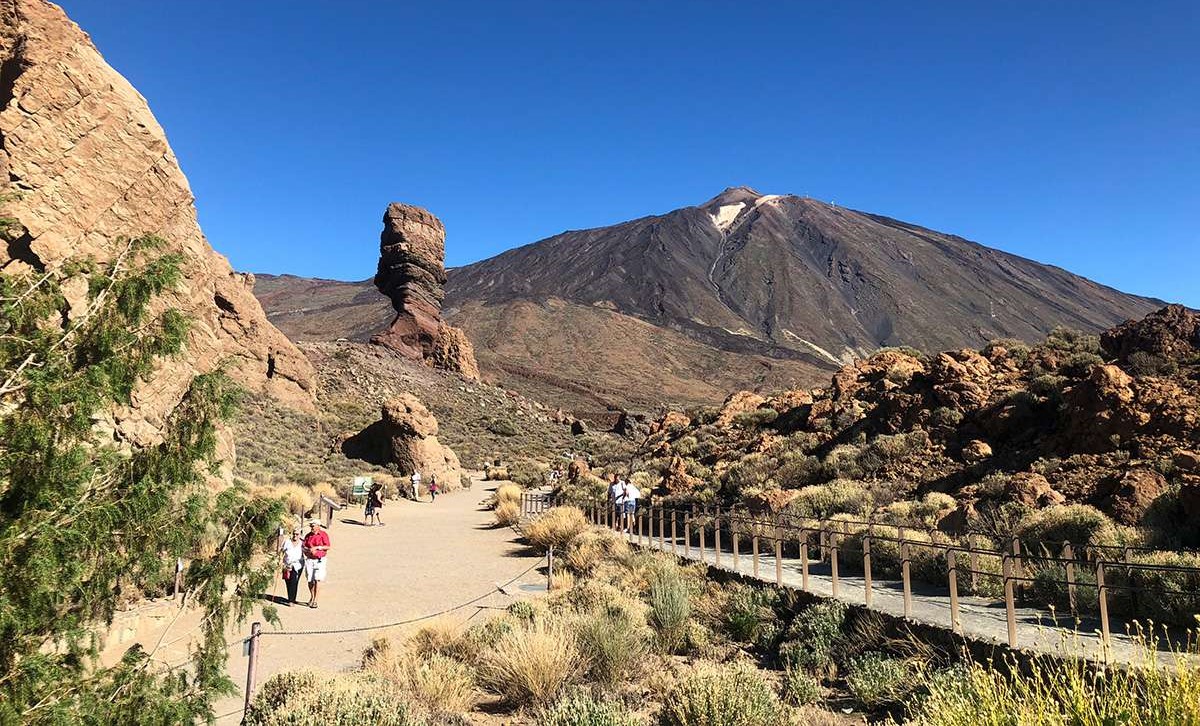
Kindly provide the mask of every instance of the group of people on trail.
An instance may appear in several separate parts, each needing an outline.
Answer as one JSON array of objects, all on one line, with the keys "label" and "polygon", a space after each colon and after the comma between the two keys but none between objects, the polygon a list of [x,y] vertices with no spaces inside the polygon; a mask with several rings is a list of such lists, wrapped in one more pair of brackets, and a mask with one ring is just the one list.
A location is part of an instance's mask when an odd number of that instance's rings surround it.
[{"label": "group of people on trail", "polygon": [[637,509],[638,502],[642,496],[640,489],[630,481],[613,474],[611,483],[609,487],[609,499],[614,511],[615,519],[619,528],[631,532]]},{"label": "group of people on trail", "polygon": [[[415,501],[420,501],[420,489],[422,481],[421,473],[418,471],[414,471],[410,478],[410,484],[411,498]],[[431,502],[435,501],[436,497],[439,492],[439,487],[435,474],[430,474],[429,476],[427,488],[431,497]]]},{"label": "group of people on trail", "polygon": [[308,521],[309,531],[302,539],[299,527],[293,529],[290,539],[285,540],[281,546],[283,577],[287,590],[286,605],[290,606],[296,603],[299,579],[303,576],[307,582],[310,596],[308,603],[309,608],[317,608],[319,585],[326,577],[326,557],[331,546],[329,536],[318,519],[313,519]]},{"label": "group of people on trail", "polygon": [[[364,525],[369,526],[383,526],[380,511],[384,505],[382,484],[376,482],[372,484],[366,495],[364,514]],[[422,478],[420,471],[416,471],[409,477],[409,493],[412,500],[419,501]],[[432,502],[436,501],[436,497],[439,492],[439,487],[435,474],[430,474],[427,487]]]}]

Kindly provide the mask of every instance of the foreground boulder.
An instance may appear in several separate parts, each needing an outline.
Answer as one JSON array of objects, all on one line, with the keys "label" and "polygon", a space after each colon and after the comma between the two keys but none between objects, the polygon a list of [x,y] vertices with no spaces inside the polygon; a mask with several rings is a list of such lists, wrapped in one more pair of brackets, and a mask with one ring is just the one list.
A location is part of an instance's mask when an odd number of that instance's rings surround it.
[{"label": "foreground boulder", "polygon": [[440,487],[445,491],[458,488],[464,471],[455,452],[438,441],[438,421],[419,399],[410,394],[404,393],[388,401],[382,406],[381,419],[357,434],[345,438],[341,445],[342,452],[347,456],[383,466],[394,465],[404,477],[418,471],[427,483],[431,474],[436,476]]},{"label": "foreground boulder", "polygon": [[[115,412],[106,424],[117,439],[138,446],[160,441],[166,417],[177,407],[196,375],[223,367],[240,385],[303,409],[313,409],[314,373],[308,361],[268,320],[252,292],[253,277],[234,273],[226,259],[211,249],[198,224],[192,193],[162,130],[142,96],[104,60],[87,35],[56,6],[42,0],[6,0],[0,4],[0,63],[3,69],[3,94],[0,99],[0,177],[5,185],[2,216],[15,221],[5,225],[0,250],[0,271],[6,274],[41,274],[61,271],[87,259],[107,264],[121,257],[125,239],[153,233],[167,241],[166,251],[181,254],[183,282],[155,305],[176,308],[191,321],[184,355],[163,360],[151,378],[134,391],[131,407]],[[87,278],[81,273],[63,281],[69,323],[78,320],[86,307]]]},{"label": "foreground boulder", "polygon": [[374,280],[376,287],[391,300],[396,315],[388,329],[372,338],[371,342],[391,348],[409,359],[425,362],[435,367],[460,373],[469,379],[478,380],[479,372],[472,345],[462,331],[446,324],[441,318],[441,306],[447,277],[444,265],[445,230],[441,220],[423,208],[393,202],[388,206],[383,219],[378,270]]}]

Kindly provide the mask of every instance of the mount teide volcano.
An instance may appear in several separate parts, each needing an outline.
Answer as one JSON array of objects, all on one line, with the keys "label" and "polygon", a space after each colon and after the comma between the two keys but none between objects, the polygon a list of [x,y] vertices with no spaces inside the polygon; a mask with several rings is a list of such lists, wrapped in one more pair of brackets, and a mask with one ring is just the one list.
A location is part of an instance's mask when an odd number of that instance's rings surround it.
[{"label": "mount teide volcano", "polygon": [[[595,230],[570,231],[449,272],[444,315],[471,336],[484,372],[532,395],[573,406],[710,402],[735,388],[816,383],[845,362],[885,345],[908,345],[928,350],[975,346],[999,337],[1038,339],[1058,325],[1095,332],[1162,306],[1160,301],[1128,295],[1064,271],[917,226],[792,195],[764,195],[745,187],[730,188],[703,204]],[[256,290],[275,323],[294,338],[330,338],[363,336],[366,309],[383,309],[365,297],[364,283],[329,283],[263,276]],[[314,306],[304,300],[316,292],[324,301]]]}]

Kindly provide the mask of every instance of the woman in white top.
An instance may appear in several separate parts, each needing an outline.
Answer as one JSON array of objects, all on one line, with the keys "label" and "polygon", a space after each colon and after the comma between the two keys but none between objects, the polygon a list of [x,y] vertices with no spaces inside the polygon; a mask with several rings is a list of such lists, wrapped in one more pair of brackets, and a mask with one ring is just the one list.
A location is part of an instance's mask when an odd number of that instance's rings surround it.
[{"label": "woman in white top", "polygon": [[282,557],[282,575],[285,581],[287,590],[287,598],[286,605],[290,606],[296,602],[298,585],[301,578],[300,573],[303,567],[303,557],[302,552],[303,544],[300,529],[294,529],[291,534],[291,538],[283,542],[280,549]]}]

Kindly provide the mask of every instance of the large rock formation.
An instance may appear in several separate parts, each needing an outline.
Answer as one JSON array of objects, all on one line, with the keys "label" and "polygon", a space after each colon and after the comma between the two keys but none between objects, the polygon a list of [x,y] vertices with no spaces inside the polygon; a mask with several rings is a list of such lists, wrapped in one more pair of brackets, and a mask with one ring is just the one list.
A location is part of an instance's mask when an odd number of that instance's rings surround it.
[{"label": "large rock formation", "polygon": [[440,315],[446,277],[444,258],[445,228],[439,219],[425,209],[399,203],[391,203],[385,212],[380,245],[381,254],[374,282],[377,288],[392,301],[396,314],[388,329],[372,338],[372,342],[390,347],[408,358],[426,362],[437,367],[458,372],[471,379],[479,379],[479,373],[471,343],[463,332],[444,323]]},{"label": "large rock formation", "polygon": [[386,402],[382,407],[381,419],[357,434],[346,438],[340,447],[345,455],[381,465],[395,465],[404,476],[418,470],[427,483],[432,474],[444,491],[458,488],[463,471],[457,456],[450,448],[440,443],[437,437],[439,423],[419,399],[406,392]]},{"label": "large rock formation", "polygon": [[[131,409],[117,412],[111,423],[118,437],[137,445],[157,440],[166,417],[183,397],[194,375],[223,366],[242,385],[299,406],[312,408],[313,372],[307,360],[268,321],[251,291],[252,277],[233,272],[226,259],[210,248],[197,222],[192,193],[163,132],[141,95],[104,60],[87,35],[56,6],[41,0],[0,0],[0,177],[7,185],[3,213],[20,224],[7,229],[0,250],[0,271],[7,273],[59,271],[69,262],[89,257],[100,262],[113,261],[123,248],[121,238],[153,233],[165,238],[171,251],[183,254],[184,282],[161,303],[182,311],[192,322],[185,354],[163,362],[152,378],[136,390]],[[64,290],[86,290],[86,280],[64,280]],[[70,303],[72,316],[87,298],[81,293]]]}]

